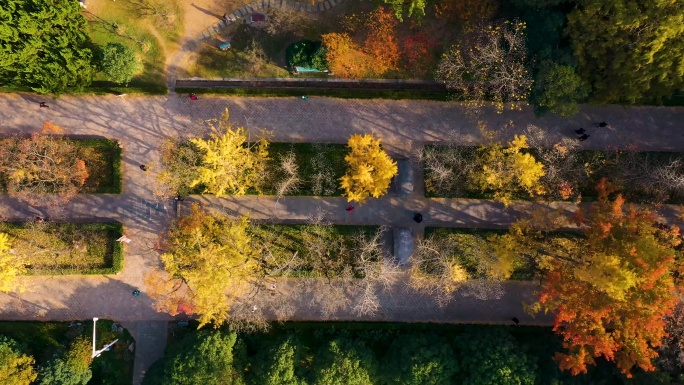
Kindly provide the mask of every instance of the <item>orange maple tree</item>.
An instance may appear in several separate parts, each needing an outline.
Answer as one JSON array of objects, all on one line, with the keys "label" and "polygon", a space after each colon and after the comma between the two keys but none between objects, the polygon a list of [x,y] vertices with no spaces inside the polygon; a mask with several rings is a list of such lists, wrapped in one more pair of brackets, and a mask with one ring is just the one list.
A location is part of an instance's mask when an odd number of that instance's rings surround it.
[{"label": "orange maple tree", "polygon": [[365,35],[361,44],[356,42],[349,33],[330,33],[322,36],[322,44],[327,49],[326,59],[330,70],[337,76],[349,78],[357,78],[373,76],[380,76],[396,68],[400,57],[398,45],[395,38],[397,22],[396,17],[384,7],[380,7],[368,15],[360,27],[364,30],[357,35]]},{"label": "orange maple tree", "polygon": [[563,346],[566,350],[555,355],[561,369],[570,370],[573,375],[587,372],[587,365],[595,365],[595,358],[601,356],[615,363],[627,377],[635,366],[647,371],[655,370],[651,360],[659,355],[655,350],[666,335],[664,317],[672,312],[676,302],[671,270],[674,266],[674,247],[681,243],[678,227],[655,226],[656,216],[650,211],[629,206],[625,208],[624,199],[619,195],[612,201],[608,197],[615,190],[603,179],[597,187],[599,198],[588,210],[578,209],[573,220],[583,230],[586,241],[574,261],[553,260],[547,273],[536,308],[555,313],[554,330],[563,337]]}]

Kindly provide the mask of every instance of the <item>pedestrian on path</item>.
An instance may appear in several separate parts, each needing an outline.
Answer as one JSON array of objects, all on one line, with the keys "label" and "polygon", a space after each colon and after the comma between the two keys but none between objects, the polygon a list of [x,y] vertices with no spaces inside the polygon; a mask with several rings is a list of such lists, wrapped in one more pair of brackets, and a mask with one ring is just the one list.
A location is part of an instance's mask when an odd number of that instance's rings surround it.
[{"label": "pedestrian on path", "polygon": [[414,213],[413,218],[413,220],[417,223],[421,223],[423,221],[423,217],[421,213]]},{"label": "pedestrian on path", "polygon": [[600,128],[604,128],[608,126],[608,123],[604,121],[605,122],[602,122],[598,123],[598,127]]},{"label": "pedestrian on path", "polygon": [[226,23],[228,20],[227,15],[225,12],[222,17],[222,18]]},{"label": "pedestrian on path", "polygon": [[578,130],[575,130],[575,132],[577,135],[581,135],[585,133],[587,131],[583,128],[579,128]]},{"label": "pedestrian on path", "polygon": [[354,206],[348,206],[346,209],[346,211],[350,213],[354,210]]},{"label": "pedestrian on path", "polygon": [[519,320],[517,317],[512,317],[512,319],[511,319],[517,327],[518,326],[519,326],[520,321]]},{"label": "pedestrian on path", "polygon": [[584,134],[580,136],[579,135],[578,140],[581,142],[589,138],[590,136],[591,135]]},{"label": "pedestrian on path", "polygon": [[137,289],[133,291],[132,294],[133,296],[138,297],[140,294],[141,293],[140,290]]},{"label": "pedestrian on path", "polygon": [[178,202],[180,202],[184,200],[184,199],[179,193],[175,198],[174,196],[174,200]]},{"label": "pedestrian on path", "polygon": [[302,98],[301,99],[305,101],[308,100],[308,96],[304,95],[300,97]]},{"label": "pedestrian on path", "polygon": [[147,169],[146,165],[142,164],[139,166],[142,171],[147,171]]},{"label": "pedestrian on path", "polygon": [[194,101],[198,100],[198,96],[197,98],[196,94],[193,93],[189,94],[189,96],[190,100]]},{"label": "pedestrian on path", "polygon": [[41,108],[49,108],[49,106],[45,103],[47,102],[39,102],[40,109]]}]

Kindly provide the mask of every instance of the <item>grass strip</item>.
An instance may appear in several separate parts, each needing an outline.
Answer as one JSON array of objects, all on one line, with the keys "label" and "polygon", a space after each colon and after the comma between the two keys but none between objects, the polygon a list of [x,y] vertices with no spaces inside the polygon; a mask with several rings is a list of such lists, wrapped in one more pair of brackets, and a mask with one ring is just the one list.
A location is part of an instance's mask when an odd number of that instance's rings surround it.
[{"label": "grass strip", "polygon": [[393,91],[369,90],[356,90],[342,89],[338,90],[326,89],[298,89],[276,88],[199,88],[181,87],[175,89],[178,94],[188,93],[242,96],[275,97],[288,97],[315,96],[352,99],[382,99],[401,100],[406,99],[447,101],[451,100],[448,93],[444,92]]},{"label": "grass strip", "polygon": [[115,274],[123,270],[123,248],[121,243],[115,240],[123,235],[123,227],[121,223],[66,223],[44,222],[39,224],[31,222],[0,222],[0,232],[6,233],[10,236],[12,248],[16,254],[26,256],[30,275],[92,275]]},{"label": "grass strip", "polygon": [[375,226],[304,225],[261,224],[253,226],[249,230],[253,238],[266,247],[272,255],[273,261],[277,264],[285,262],[295,254],[299,265],[286,276],[298,278],[317,278],[324,277],[333,278],[339,276],[341,272],[350,266],[356,271],[358,236],[364,236],[371,237],[379,228]]}]

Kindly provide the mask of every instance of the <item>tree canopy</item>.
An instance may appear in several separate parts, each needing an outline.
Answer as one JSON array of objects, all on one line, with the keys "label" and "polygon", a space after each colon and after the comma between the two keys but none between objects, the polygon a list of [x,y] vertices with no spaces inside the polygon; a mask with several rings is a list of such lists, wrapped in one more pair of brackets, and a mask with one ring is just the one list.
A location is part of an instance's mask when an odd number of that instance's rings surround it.
[{"label": "tree canopy", "polygon": [[62,93],[71,89],[81,89],[90,84],[94,71],[86,22],[83,16],[78,2],[73,0],[14,0],[5,2],[0,10],[0,84],[24,87],[29,87],[38,93]]},{"label": "tree canopy", "polygon": [[7,385],[30,385],[37,377],[37,373],[34,367],[35,359],[31,356],[22,353],[15,341],[4,336],[0,336],[0,383]]},{"label": "tree canopy", "polygon": [[349,139],[348,144],[350,148],[350,152],[345,158],[348,164],[348,171],[341,179],[341,186],[345,191],[348,201],[364,202],[369,197],[379,198],[386,193],[388,189],[392,178],[396,175],[398,170],[397,163],[380,147],[380,139],[375,138],[372,134],[367,134],[363,135],[355,134]]},{"label": "tree canopy", "polygon": [[501,330],[485,331],[478,329],[472,329],[458,337],[456,343],[459,349],[459,356],[461,360],[462,371],[466,374],[458,380],[464,385],[487,385],[491,384],[504,385],[534,385],[536,377],[536,364],[529,358],[525,352],[520,351],[515,341],[511,335]]},{"label": "tree canopy", "polygon": [[383,362],[383,371],[388,385],[436,385],[453,383],[453,377],[458,371],[458,362],[451,348],[447,342],[434,335],[413,335],[407,334],[400,336],[393,341]]},{"label": "tree canopy", "polygon": [[260,273],[258,260],[259,252],[251,247],[251,237],[248,232],[249,220],[245,217],[233,220],[217,213],[208,213],[195,204],[191,206],[191,212],[173,225],[168,234],[168,251],[161,256],[165,269],[174,279],[190,288],[190,298],[177,298],[189,302],[196,313],[200,314],[200,327],[211,322],[217,327],[227,320],[231,304],[248,291],[252,282]]},{"label": "tree canopy", "polygon": [[92,350],[90,341],[82,337],[75,340],[66,352],[62,352],[45,366],[41,367],[38,384],[42,385],[86,385],[92,377],[90,366],[92,362]]},{"label": "tree canopy", "polygon": [[305,381],[296,374],[298,363],[301,359],[301,354],[298,350],[299,347],[294,338],[291,337],[274,345],[268,349],[264,349],[258,352],[254,361],[255,365],[253,372],[255,376],[255,383],[266,385],[304,385]]},{"label": "tree canopy", "polygon": [[555,355],[562,369],[570,370],[574,374],[587,372],[587,365],[595,365],[595,358],[601,356],[614,362],[624,374],[630,377],[632,368],[636,366],[646,371],[655,370],[651,360],[658,355],[654,349],[658,347],[665,336],[665,316],[671,313],[676,302],[673,280],[670,273],[674,264],[674,247],[681,242],[677,227],[655,227],[656,216],[644,208],[624,207],[624,199],[619,195],[613,200],[608,199],[614,188],[604,180],[598,185],[599,200],[588,209],[578,209],[573,222],[583,230],[585,239],[568,258],[548,258],[548,270],[536,308],[555,313],[554,330],[563,337],[566,351]]},{"label": "tree canopy", "polygon": [[377,377],[378,363],[372,351],[366,347],[363,343],[346,339],[335,339],[324,346],[314,360],[313,369],[316,385],[367,385],[377,382]]},{"label": "tree canopy", "polygon": [[110,80],[117,83],[128,84],[139,69],[140,65],[134,51],[126,45],[119,43],[110,42],[102,49],[102,56],[99,63],[100,69],[105,75]]},{"label": "tree canopy", "polygon": [[20,256],[10,252],[11,246],[11,242],[7,233],[0,233],[0,292],[9,292],[13,291],[17,288],[16,279],[19,275],[25,274],[27,270],[24,262]]},{"label": "tree canopy", "polygon": [[197,333],[190,333],[168,353],[165,364],[162,384],[167,385],[236,385],[244,383],[240,372],[236,371],[233,366],[233,351],[237,337],[235,333],[215,331],[209,332],[201,331]]},{"label": "tree canopy", "polygon": [[189,140],[201,151],[202,160],[197,170],[197,178],[191,182],[190,187],[203,186],[206,193],[210,193],[220,197],[230,194],[237,195],[243,195],[251,188],[258,189],[265,174],[266,162],[268,158],[268,142],[263,138],[254,143],[250,143],[246,131],[243,127],[233,127],[229,120],[229,114],[227,109],[212,128],[213,132],[209,140],[197,138]]},{"label": "tree canopy", "polygon": [[89,175],[85,161],[79,156],[78,147],[72,142],[62,137],[42,134],[35,134],[27,138],[13,137],[0,140],[0,173],[4,175],[9,195],[25,201],[32,205],[43,206],[61,204],[66,203],[79,192]]},{"label": "tree canopy", "polygon": [[657,101],[672,96],[675,90],[684,88],[684,5],[683,1],[661,0],[579,0],[576,7],[568,16],[568,25],[566,31],[572,42],[575,56],[579,62],[580,73],[593,87],[593,101],[600,103],[617,103],[621,102],[638,103]]}]

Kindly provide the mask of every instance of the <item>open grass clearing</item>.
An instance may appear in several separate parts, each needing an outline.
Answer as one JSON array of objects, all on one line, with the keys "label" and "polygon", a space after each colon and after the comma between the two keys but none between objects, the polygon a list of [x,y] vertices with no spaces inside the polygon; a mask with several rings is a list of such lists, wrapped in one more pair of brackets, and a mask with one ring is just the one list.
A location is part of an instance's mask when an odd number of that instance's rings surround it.
[{"label": "open grass clearing", "polygon": [[[64,348],[77,337],[92,338],[92,320],[77,322],[0,322],[0,334],[13,339],[20,345],[25,347],[28,353],[35,357],[37,365],[45,365],[59,349]],[[135,341],[126,328],[122,332],[112,331],[113,322],[106,320],[97,320],[97,329],[98,349],[117,338],[120,340],[111,349],[94,360],[91,366],[93,376],[88,384],[131,385],[133,378],[133,363],[134,353],[127,348]]]},{"label": "open grass clearing", "polygon": [[104,91],[108,93],[130,93],[139,92],[157,94],[166,92],[165,63],[168,56],[178,49],[183,31],[183,14],[179,0],[166,1],[158,0],[128,0],[126,1],[101,1],[88,3],[88,10],[85,14],[90,26],[90,35],[94,43],[103,46],[111,42],[117,42],[128,46],[135,51],[142,64],[142,69],[127,86],[107,82],[101,74],[96,77],[93,84],[87,91]]},{"label": "open grass clearing", "polygon": [[285,265],[290,260],[296,260],[294,268],[285,269],[285,276],[300,278],[318,278],[323,277],[332,278],[351,275],[357,278],[362,278],[359,271],[358,251],[363,239],[367,239],[378,231],[378,226],[301,225],[262,224],[256,224],[250,228],[250,232],[257,244],[261,245],[272,265],[277,266]]},{"label": "open grass clearing", "polygon": [[116,241],[123,233],[123,226],[119,223],[67,223],[45,222],[40,223],[30,222],[19,223],[9,222],[0,222],[0,232],[6,233],[10,236],[11,248],[14,253],[24,257],[31,275],[97,274],[114,274],[120,272],[123,267],[123,248],[121,243]]}]

